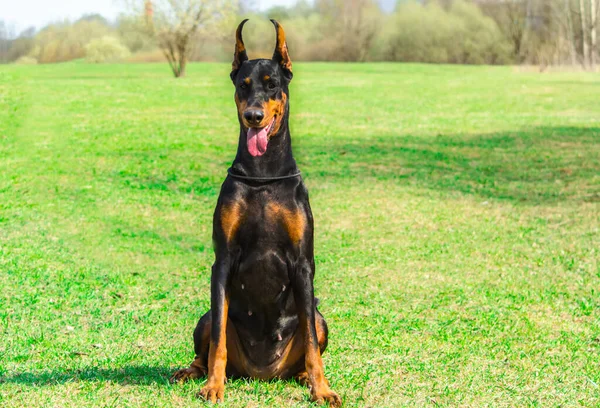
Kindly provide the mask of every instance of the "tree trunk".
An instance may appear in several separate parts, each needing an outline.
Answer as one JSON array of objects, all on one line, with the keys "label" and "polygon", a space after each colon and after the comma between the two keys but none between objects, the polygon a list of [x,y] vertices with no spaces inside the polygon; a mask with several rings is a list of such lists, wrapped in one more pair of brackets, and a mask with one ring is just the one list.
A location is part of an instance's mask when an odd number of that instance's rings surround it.
[{"label": "tree trunk", "polygon": [[173,48],[169,44],[165,44],[162,49],[164,54],[175,77],[179,77],[179,69]]},{"label": "tree trunk", "polygon": [[176,77],[180,78],[185,76],[186,72],[187,59],[189,46],[189,36],[185,35],[178,38],[176,48],[177,46],[177,54],[178,60],[177,58],[178,72]]},{"label": "tree trunk", "polygon": [[576,65],[576,48],[575,37],[573,27],[573,23],[572,19],[571,14],[570,0],[565,0],[565,13],[567,21],[567,26],[569,46],[569,53],[572,67]]},{"label": "tree trunk", "polygon": [[185,56],[181,56],[179,62],[179,70],[178,75],[175,76],[177,77],[185,77],[186,73],[187,58]]},{"label": "tree trunk", "polygon": [[526,25],[531,29],[533,25],[532,23],[533,21],[533,5],[531,0],[527,0],[526,7]]},{"label": "tree trunk", "polygon": [[596,0],[590,0],[590,60],[591,68],[595,70],[597,54],[596,37],[597,14],[596,5]]},{"label": "tree trunk", "polygon": [[589,53],[587,39],[587,29],[585,9],[585,5],[584,0],[579,0],[580,16],[581,21],[582,41],[582,51],[583,59],[582,63],[584,68],[587,68],[589,64],[589,60],[588,59]]}]

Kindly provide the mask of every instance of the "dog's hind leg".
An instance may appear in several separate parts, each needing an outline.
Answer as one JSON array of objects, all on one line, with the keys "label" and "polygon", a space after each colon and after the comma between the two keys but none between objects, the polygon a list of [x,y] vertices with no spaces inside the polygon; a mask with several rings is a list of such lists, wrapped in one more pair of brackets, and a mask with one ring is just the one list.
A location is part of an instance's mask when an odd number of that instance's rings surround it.
[{"label": "dog's hind leg", "polygon": [[[324,318],[321,313],[317,309],[315,318],[316,317],[315,321],[316,325],[318,342],[321,355],[323,354],[326,349],[328,342],[328,327],[326,322]],[[308,374],[305,368],[293,377],[301,384],[305,386],[310,387],[310,383]],[[328,385],[330,383],[325,379]]]},{"label": "dog's hind leg", "polygon": [[194,339],[194,347],[196,356],[189,368],[179,370],[172,375],[171,382],[175,382],[186,381],[206,376],[207,375],[208,357],[212,316],[210,310],[205,314],[199,320],[193,335]]},{"label": "dog's hind leg", "polygon": [[314,275],[314,265],[305,258],[301,258],[297,264],[295,273],[291,275],[292,281],[292,287],[295,299],[297,303],[300,327],[304,339],[305,361],[305,366],[308,376],[309,384],[312,400],[318,403],[329,403],[329,405],[336,408],[342,406],[342,401],[338,394],[332,391],[327,380],[325,379],[324,370],[321,354],[321,345],[318,338],[317,321],[321,320],[315,306],[313,281]]}]

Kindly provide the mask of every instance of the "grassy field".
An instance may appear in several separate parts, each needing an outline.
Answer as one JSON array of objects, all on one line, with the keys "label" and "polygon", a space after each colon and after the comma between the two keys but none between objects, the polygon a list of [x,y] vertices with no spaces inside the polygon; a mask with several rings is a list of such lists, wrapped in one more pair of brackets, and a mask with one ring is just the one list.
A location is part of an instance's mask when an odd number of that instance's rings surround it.
[{"label": "grassy field", "polygon": [[[296,64],[291,94],[293,147],[310,191],[316,226],[317,295],[330,327],[330,343],[324,359],[331,385],[350,407],[449,406],[600,406],[600,75],[577,73],[530,74],[513,68],[375,64]],[[2,66],[0,70],[0,406],[80,406],[202,406],[195,396],[203,381],[170,386],[168,376],[193,358],[192,332],[198,318],[209,306],[212,213],[220,186],[236,150],[238,127],[227,65],[192,64],[187,79],[171,79],[167,65],[88,65],[76,63],[28,67]],[[308,392],[293,381],[235,381],[228,381],[225,407],[310,406]]]}]

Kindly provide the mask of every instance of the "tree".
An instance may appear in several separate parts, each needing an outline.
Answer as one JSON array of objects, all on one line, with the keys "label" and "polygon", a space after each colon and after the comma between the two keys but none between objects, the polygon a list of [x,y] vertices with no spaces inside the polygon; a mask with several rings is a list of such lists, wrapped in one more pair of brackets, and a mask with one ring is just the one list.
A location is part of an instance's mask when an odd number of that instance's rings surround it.
[{"label": "tree", "polygon": [[527,2],[523,0],[504,0],[500,1],[486,0],[479,0],[477,3],[484,13],[494,19],[506,38],[511,42],[514,61],[520,62],[522,58],[522,49],[524,42],[527,29]]},{"label": "tree", "polygon": [[565,17],[566,29],[567,34],[568,38],[569,49],[569,53],[571,65],[576,65],[576,47],[574,31],[570,2],[570,0],[564,0],[564,6],[562,12]]},{"label": "tree", "polygon": [[598,0],[590,0],[590,62],[592,69],[595,69],[597,53],[596,42],[597,26],[597,22],[598,18],[597,11],[598,8],[596,2]]},{"label": "tree", "polygon": [[323,48],[329,60],[350,61],[366,61],[369,51],[378,32],[383,19],[381,10],[376,2],[372,0],[317,0],[315,3],[316,9],[324,17],[322,31],[323,37],[327,40]]},{"label": "tree", "polygon": [[10,61],[9,54],[15,36],[14,27],[8,24],[4,21],[0,19],[0,63],[5,63]]},{"label": "tree", "polygon": [[588,48],[586,22],[585,4],[584,0],[579,0],[580,15],[580,19],[582,36],[582,45],[583,63],[585,69],[589,66],[589,52]]},{"label": "tree", "polygon": [[504,3],[506,10],[506,16],[509,20],[507,25],[509,38],[511,39],[513,46],[513,54],[516,59],[519,60],[521,56],[521,51],[525,30],[526,21],[525,14],[525,9],[523,6],[523,2],[519,1],[508,1]]},{"label": "tree", "polygon": [[140,21],[140,19],[133,16],[125,15],[121,15],[117,20],[117,33],[121,40],[131,52],[154,50],[156,47],[155,40],[147,28],[145,20]]},{"label": "tree", "polygon": [[596,41],[594,28],[598,17],[597,10],[600,0],[476,0],[477,4],[490,16],[495,19],[507,38],[511,39],[517,60],[544,65],[569,63],[573,66],[579,62],[585,67],[590,67],[593,63],[592,59],[597,57],[597,50],[594,51]]},{"label": "tree", "polygon": [[146,22],[145,27],[155,38],[167,60],[175,77],[184,77],[192,43],[199,33],[209,36],[222,21],[237,10],[237,2],[233,0],[159,0],[149,1],[133,0],[132,4],[135,10],[143,9],[144,17]]}]

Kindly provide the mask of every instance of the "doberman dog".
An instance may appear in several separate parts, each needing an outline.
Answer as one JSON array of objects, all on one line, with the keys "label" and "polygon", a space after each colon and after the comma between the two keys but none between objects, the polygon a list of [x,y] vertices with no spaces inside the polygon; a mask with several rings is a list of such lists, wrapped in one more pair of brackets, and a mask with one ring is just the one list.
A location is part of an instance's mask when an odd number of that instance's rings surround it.
[{"label": "doberman dog", "polygon": [[325,375],[321,356],[328,343],[328,329],[325,320],[316,307],[313,284],[315,269],[313,250],[313,219],[307,191],[292,154],[289,124],[289,84],[292,78],[292,66],[283,29],[275,20],[271,20],[276,30],[276,46],[272,59],[248,59],[242,36],[245,20],[237,27],[235,52],[230,76],[235,86],[235,97],[240,125],[239,143],[236,156],[221,189],[213,219],[213,237],[215,256],[211,277],[211,310],[201,317],[193,334],[196,356],[189,368],[177,371],[172,377],[173,382],[208,376],[207,384],[200,391],[200,396],[212,402],[223,401],[226,376],[266,379],[281,378],[295,378],[309,387],[313,401],[341,407],[341,399],[330,387]]}]

